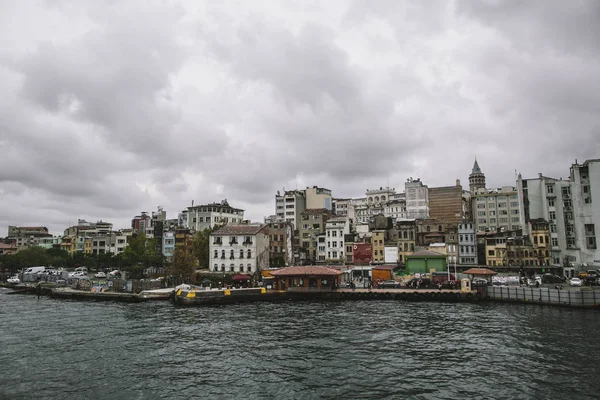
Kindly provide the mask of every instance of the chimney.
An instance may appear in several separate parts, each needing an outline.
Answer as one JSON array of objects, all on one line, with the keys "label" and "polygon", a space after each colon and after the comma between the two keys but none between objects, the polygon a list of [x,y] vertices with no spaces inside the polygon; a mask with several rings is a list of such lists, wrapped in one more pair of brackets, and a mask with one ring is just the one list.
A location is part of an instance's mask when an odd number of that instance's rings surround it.
[{"label": "chimney", "polygon": [[461,186],[460,181],[460,179],[456,179],[456,186]]}]

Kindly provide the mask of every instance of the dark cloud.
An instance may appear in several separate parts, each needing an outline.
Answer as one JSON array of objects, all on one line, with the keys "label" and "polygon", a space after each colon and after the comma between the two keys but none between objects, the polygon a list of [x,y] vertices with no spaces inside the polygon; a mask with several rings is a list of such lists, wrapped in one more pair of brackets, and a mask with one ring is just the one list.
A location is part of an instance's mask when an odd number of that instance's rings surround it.
[{"label": "dark cloud", "polygon": [[274,212],[275,191],[316,185],[328,187],[338,196],[362,196],[365,189],[389,185],[402,191],[406,177],[419,177],[431,186],[452,185],[458,177],[465,187],[476,154],[490,186],[514,185],[515,169],[529,177],[542,173],[564,178],[573,159],[595,158],[600,147],[599,94],[600,7],[596,1],[461,1],[346,1],[307,4],[182,2],[79,2],[75,5],[62,1],[10,2],[0,14],[0,158],[0,196],[4,206],[0,216],[0,230],[11,224],[46,224],[57,233],[78,218],[111,219],[118,228],[128,226],[132,215],[163,205],[171,217],[191,202],[204,203],[228,199],[231,205],[243,207],[254,221]]}]

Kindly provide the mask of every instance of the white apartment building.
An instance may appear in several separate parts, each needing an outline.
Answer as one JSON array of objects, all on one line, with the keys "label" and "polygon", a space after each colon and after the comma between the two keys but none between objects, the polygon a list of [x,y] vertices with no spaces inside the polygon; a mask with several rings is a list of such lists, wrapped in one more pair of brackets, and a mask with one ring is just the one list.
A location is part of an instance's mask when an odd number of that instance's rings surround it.
[{"label": "white apartment building", "polygon": [[343,199],[339,198],[337,199],[333,199],[333,211],[335,215],[348,217],[352,221],[356,221],[356,213],[355,206],[352,199],[347,198]]},{"label": "white apartment building", "polygon": [[593,266],[595,269],[600,268],[600,251],[597,244],[596,232],[600,227],[600,159],[587,160],[582,164],[578,164],[577,161],[571,167],[570,173],[571,187],[571,203],[575,220],[575,231],[576,245],[580,250],[580,260],[585,267]]},{"label": "white apartment building", "polygon": [[576,163],[571,166],[569,180],[549,178],[539,174],[537,178],[531,179],[522,179],[520,174],[517,181],[519,196],[519,203],[522,211],[521,218],[524,234],[531,234],[530,220],[543,219],[549,223],[551,254],[551,265],[556,266],[567,266],[582,270],[600,268],[600,252],[597,245],[596,232],[600,223],[600,207],[594,207],[594,199],[600,199],[600,160],[586,160],[583,164]]},{"label": "white apartment building", "polygon": [[567,210],[563,205],[565,200],[570,201],[570,181],[561,179],[555,179],[538,174],[538,178],[530,179],[525,179],[519,174],[517,181],[517,186],[520,210],[520,221],[523,231],[523,235],[531,235],[531,220],[542,219],[548,222],[550,234],[550,244],[551,266],[563,266],[565,262],[580,262],[579,253],[575,247],[576,243],[572,203],[567,202]]},{"label": "white apartment building", "polygon": [[330,189],[322,188],[315,186],[301,190],[295,190],[283,191],[282,195],[280,191],[277,191],[275,198],[276,214],[277,222],[285,221],[291,223],[295,229],[298,229],[302,212],[307,209],[326,209],[331,211],[333,208],[333,200]]},{"label": "white apartment building", "polygon": [[233,224],[229,224],[212,233],[209,243],[210,249],[210,257],[211,271],[215,272],[230,273],[241,273],[252,274],[261,270],[269,267],[269,237],[266,225],[252,224],[237,225]]},{"label": "white apartment building", "polygon": [[319,263],[323,263],[326,261],[327,257],[326,237],[326,233],[322,233],[317,235],[316,234],[315,240],[317,245],[316,260]]},{"label": "white apartment building", "polygon": [[188,207],[187,212],[187,222],[186,226],[188,229],[192,229],[198,232],[212,227],[219,224],[241,224],[244,220],[244,210],[231,207],[225,198],[219,203],[215,203]]},{"label": "white apartment building", "polygon": [[415,179],[409,178],[405,183],[406,219],[424,219],[429,217],[429,204],[428,195],[429,193],[427,185],[424,185],[419,178]]},{"label": "white apartment building", "polygon": [[514,230],[521,228],[519,203],[517,187],[505,186],[494,190],[480,188],[471,196],[472,206],[472,218],[475,223],[476,232],[492,231],[496,231],[497,229]]},{"label": "white apartment building", "polygon": [[371,217],[380,214],[394,218],[397,220],[406,218],[406,209],[405,194],[396,192],[395,188],[385,187],[380,187],[379,189],[367,190],[364,197],[354,199],[349,202],[353,205],[355,217],[352,221],[358,224],[364,223],[368,223]]},{"label": "white apartment building", "polygon": [[306,201],[305,192],[301,190],[292,190],[290,191],[284,191],[282,195],[278,190],[275,197],[276,205],[276,213],[277,221],[280,222],[284,221],[291,223],[294,229],[297,229],[300,219],[301,214],[306,208]]},{"label": "white apartment building", "polygon": [[403,199],[392,200],[385,206],[383,214],[387,217],[390,217],[394,219],[394,221],[405,220],[407,217],[406,201],[404,197]]},{"label": "white apartment building", "polygon": [[337,217],[330,219],[326,222],[325,235],[326,245],[325,243],[326,259],[333,263],[344,263],[345,259],[345,246],[344,235],[349,234],[350,232],[350,222],[348,217]]},{"label": "white apartment building", "polygon": [[477,240],[475,227],[472,222],[463,222],[458,225],[458,264],[462,266],[478,266],[477,247]]}]

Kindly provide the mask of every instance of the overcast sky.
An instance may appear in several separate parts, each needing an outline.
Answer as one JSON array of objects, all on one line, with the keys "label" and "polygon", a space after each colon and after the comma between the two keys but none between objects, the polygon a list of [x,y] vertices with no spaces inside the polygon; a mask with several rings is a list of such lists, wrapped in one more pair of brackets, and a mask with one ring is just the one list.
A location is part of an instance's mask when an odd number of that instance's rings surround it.
[{"label": "overcast sky", "polygon": [[458,177],[466,188],[475,154],[490,186],[514,185],[515,169],[527,177],[543,174],[566,178],[572,161],[600,157],[600,2],[595,0],[485,1],[413,1],[383,0],[353,1],[101,1],[19,0],[0,3],[0,236],[6,235],[8,225],[46,225],[56,235],[79,218],[113,221],[115,228],[129,227],[132,216],[164,206],[170,219],[194,200],[196,204],[228,199],[232,206],[245,209],[247,218],[257,221],[274,212],[275,191],[316,185],[329,188],[337,197],[360,197],[368,189],[388,185],[401,190],[407,177],[419,177],[430,186],[453,185]]}]

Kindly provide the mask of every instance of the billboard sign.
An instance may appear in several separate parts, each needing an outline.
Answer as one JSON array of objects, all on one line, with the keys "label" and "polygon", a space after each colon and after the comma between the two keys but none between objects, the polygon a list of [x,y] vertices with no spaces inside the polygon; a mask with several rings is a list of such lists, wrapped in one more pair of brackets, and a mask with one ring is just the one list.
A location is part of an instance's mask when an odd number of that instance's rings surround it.
[{"label": "billboard sign", "polygon": [[368,265],[372,260],[372,246],[373,245],[369,244],[358,243],[353,245],[353,252],[352,250],[353,257],[353,261],[355,265]]},{"label": "billboard sign", "polygon": [[387,246],[385,247],[384,256],[384,263],[387,264],[396,264],[398,261],[398,248],[395,246]]}]

